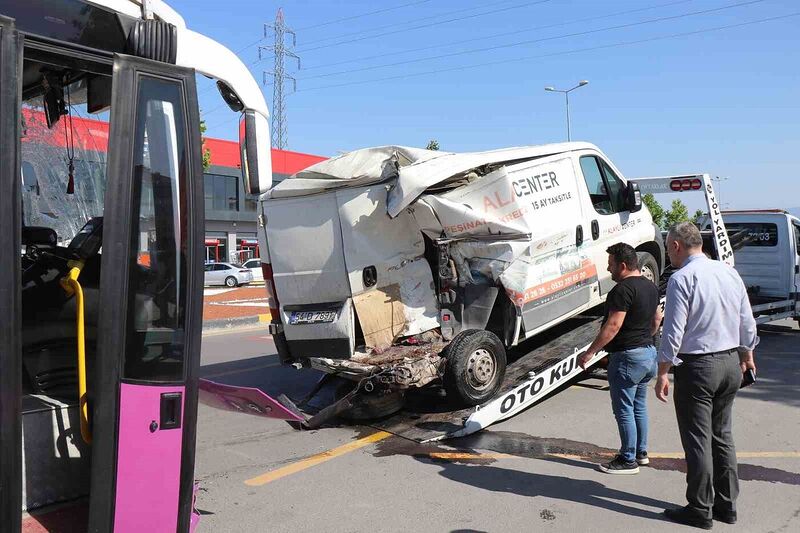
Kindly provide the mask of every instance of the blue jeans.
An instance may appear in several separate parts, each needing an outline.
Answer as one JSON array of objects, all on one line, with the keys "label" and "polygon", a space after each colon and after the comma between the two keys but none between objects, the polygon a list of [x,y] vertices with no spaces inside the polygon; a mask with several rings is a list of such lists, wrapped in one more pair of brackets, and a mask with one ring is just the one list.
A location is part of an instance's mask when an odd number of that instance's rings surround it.
[{"label": "blue jeans", "polygon": [[612,407],[618,426],[621,440],[620,455],[628,462],[635,461],[636,453],[647,452],[648,420],[646,399],[647,397],[647,384],[657,373],[656,350],[654,346],[648,346],[611,353],[608,369],[608,377]]}]

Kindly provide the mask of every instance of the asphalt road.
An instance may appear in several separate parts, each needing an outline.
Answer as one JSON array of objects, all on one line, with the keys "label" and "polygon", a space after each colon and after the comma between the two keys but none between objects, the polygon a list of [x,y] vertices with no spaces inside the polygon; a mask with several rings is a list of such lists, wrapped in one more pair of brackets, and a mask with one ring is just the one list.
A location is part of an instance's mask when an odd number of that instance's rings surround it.
[{"label": "asphalt road", "polygon": [[[619,444],[605,383],[594,380],[572,387],[513,418],[479,434],[440,445],[423,445],[367,427],[341,426],[306,432],[296,431],[284,422],[200,407],[196,475],[201,487],[196,505],[202,515],[200,531],[231,532],[262,531],[307,531],[346,532],[402,531],[446,532],[539,530],[551,532],[671,532],[691,529],[662,520],[660,513],[665,507],[685,504],[683,462],[673,406],[650,398],[650,452],[653,464],[634,476],[612,476],[596,471],[596,463],[607,458]],[[795,327],[764,330],[757,354],[758,384],[741,392],[735,403],[735,428],[741,484],[738,525],[714,524],[716,531],[785,532],[800,531],[800,331]],[[272,394],[283,392],[296,397],[313,385],[315,375],[278,366],[273,346],[265,330],[248,330],[204,336],[202,375],[219,382],[259,387]]]}]

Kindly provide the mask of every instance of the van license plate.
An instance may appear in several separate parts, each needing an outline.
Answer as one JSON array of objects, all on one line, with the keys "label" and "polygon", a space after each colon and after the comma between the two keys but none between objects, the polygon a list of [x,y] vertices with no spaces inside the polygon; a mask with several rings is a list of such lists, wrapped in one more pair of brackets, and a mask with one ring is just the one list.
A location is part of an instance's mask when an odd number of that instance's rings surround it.
[{"label": "van license plate", "polygon": [[296,311],[291,313],[289,323],[292,324],[303,324],[326,323],[333,322],[336,318],[337,313],[334,311]]}]

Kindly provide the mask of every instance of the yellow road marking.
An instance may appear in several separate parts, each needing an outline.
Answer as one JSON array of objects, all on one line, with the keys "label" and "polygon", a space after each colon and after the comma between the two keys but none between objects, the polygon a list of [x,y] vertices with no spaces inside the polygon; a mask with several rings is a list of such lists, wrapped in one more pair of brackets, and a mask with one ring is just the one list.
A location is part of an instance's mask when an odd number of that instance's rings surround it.
[{"label": "yellow road marking", "polygon": [[[284,477],[291,475],[390,437],[393,434],[383,431],[379,431],[372,434],[283,467],[246,480],[244,483],[249,486],[261,486]],[[470,460],[503,459],[524,458],[524,456],[492,452],[485,453],[455,452],[432,452],[425,455],[433,459],[449,461]],[[736,457],[740,459],[755,458],[800,458],[800,451],[771,452],[738,452]],[[658,453],[649,453],[650,459],[682,459],[684,456],[683,452],[668,452]],[[586,455],[550,453],[546,455],[565,459],[584,460]],[[616,453],[609,452],[596,455],[613,457]]]},{"label": "yellow road marking", "polygon": [[278,469],[263,474],[247,480],[244,483],[249,486],[261,486],[281,478],[301,471],[343,455],[384,439],[391,436],[393,434],[383,431],[379,431],[370,435],[305,459]]},{"label": "yellow road marking", "polygon": [[427,454],[431,459],[450,460],[468,460],[491,459],[506,459],[516,457],[512,455],[501,453],[475,453],[453,452],[435,452]]},{"label": "yellow road marking", "polygon": [[[425,455],[433,459],[458,461],[459,460],[500,459],[519,458],[525,458],[522,456],[500,453],[479,453],[457,452],[433,452]],[[800,458],[800,452],[794,451],[779,452],[741,452],[737,453],[737,459],[768,458]],[[648,453],[650,459],[684,459],[684,452],[666,452],[664,453]],[[579,460],[584,459],[586,455],[553,453],[549,453],[545,456],[555,457],[565,459]],[[614,457],[617,453],[609,452],[588,454],[587,455],[604,457]]]}]

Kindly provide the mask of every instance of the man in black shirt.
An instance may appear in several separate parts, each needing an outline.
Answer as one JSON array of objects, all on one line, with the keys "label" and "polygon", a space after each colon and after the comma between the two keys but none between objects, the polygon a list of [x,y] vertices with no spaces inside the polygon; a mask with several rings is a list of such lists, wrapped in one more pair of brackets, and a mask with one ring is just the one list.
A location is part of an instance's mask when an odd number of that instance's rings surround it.
[{"label": "man in black shirt", "polygon": [[604,321],[599,333],[588,349],[577,361],[582,368],[603,346],[609,354],[608,377],[612,407],[619,429],[621,445],[619,454],[611,461],[600,465],[600,470],[610,474],[635,474],[639,472],[639,465],[648,464],[647,449],[648,420],[646,403],[647,393],[647,383],[655,376],[657,369],[656,359],[657,355],[653,339],[661,320],[658,289],[653,283],[641,276],[637,254],[634,248],[624,242],[608,247],[608,270],[617,284],[609,293],[606,300]]}]

